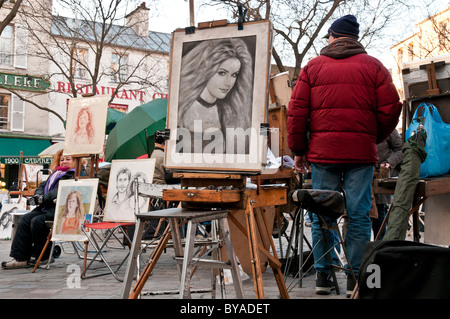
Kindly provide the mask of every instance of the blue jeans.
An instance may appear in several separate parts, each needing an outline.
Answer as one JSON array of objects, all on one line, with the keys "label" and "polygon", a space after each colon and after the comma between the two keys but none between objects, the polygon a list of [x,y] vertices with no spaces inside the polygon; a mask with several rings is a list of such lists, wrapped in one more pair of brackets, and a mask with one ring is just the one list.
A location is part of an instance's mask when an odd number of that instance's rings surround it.
[{"label": "blue jeans", "polygon": [[[371,205],[371,184],[373,176],[373,164],[335,164],[331,165],[317,164],[312,163],[312,188],[323,190],[337,190],[339,185],[342,184],[346,195],[346,211],[349,223],[348,230],[346,234],[346,247],[349,261],[356,275],[359,273],[360,263],[367,244],[370,240],[371,236],[371,221],[369,216],[369,212]],[[315,261],[325,254],[326,250],[322,238],[322,231],[320,227],[318,216],[313,213],[312,232],[313,247],[315,247],[314,256]],[[330,273],[330,268],[327,257],[323,257],[315,266],[316,271]],[[336,235],[325,229],[329,246],[331,247],[337,243]]]}]

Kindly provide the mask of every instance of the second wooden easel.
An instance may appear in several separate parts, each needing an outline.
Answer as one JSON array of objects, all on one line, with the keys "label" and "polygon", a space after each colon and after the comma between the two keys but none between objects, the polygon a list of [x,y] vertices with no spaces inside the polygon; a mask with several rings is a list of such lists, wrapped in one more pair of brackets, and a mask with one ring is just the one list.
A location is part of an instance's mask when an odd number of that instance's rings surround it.
[{"label": "second wooden easel", "polygon": [[[276,206],[285,204],[287,200],[286,187],[262,187],[258,185],[256,189],[249,189],[245,188],[247,176],[239,174],[215,173],[180,173],[173,176],[181,179],[182,189],[169,189],[163,191],[163,201],[179,201],[185,209],[207,209],[218,208],[230,210],[229,218],[230,226],[233,224],[247,239],[254,284],[256,299],[264,299],[264,289],[262,275],[261,253],[266,257],[275,277],[281,298],[285,299],[289,298],[281,270],[281,263],[279,262],[269,227],[269,223],[263,211],[264,207]],[[141,286],[148,278],[140,278]],[[245,223],[240,222],[242,214],[244,214]],[[153,259],[149,262],[156,263],[158,259]],[[189,187],[189,189],[182,188]]]}]

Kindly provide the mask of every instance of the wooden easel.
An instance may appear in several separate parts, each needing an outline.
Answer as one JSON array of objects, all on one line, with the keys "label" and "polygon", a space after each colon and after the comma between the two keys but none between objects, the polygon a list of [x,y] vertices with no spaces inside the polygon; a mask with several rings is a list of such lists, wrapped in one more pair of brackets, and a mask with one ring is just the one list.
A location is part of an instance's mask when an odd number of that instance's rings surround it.
[{"label": "wooden easel", "polygon": [[[17,191],[12,191],[11,190],[10,195],[19,195],[18,201],[20,202],[23,196],[24,197],[30,197],[34,196],[35,188],[33,189],[29,188],[28,176],[27,175],[25,167],[23,163],[23,153],[24,152],[20,151],[20,159],[19,166]],[[26,187],[22,190],[23,182],[23,176],[25,176]],[[36,187],[38,186],[37,184]]]},{"label": "wooden easel", "polygon": [[[180,173],[173,177],[181,178],[181,187],[208,187],[214,189],[170,189],[163,191],[163,200],[170,201],[181,201],[183,208],[194,209],[222,208],[231,210],[229,216],[230,229],[232,224],[247,238],[255,290],[256,298],[264,299],[264,290],[262,276],[261,253],[266,257],[275,277],[281,298],[289,299],[281,270],[281,264],[278,259],[266,216],[262,210],[266,207],[286,204],[287,199],[286,188],[282,187],[266,187],[257,185],[257,189],[245,189],[247,176],[239,174],[213,173]],[[244,214],[245,226],[239,220],[240,214]],[[272,248],[272,254],[268,251]]]},{"label": "wooden easel", "polygon": [[[71,155],[72,157],[73,158],[77,160],[77,166],[75,172],[75,178],[76,180],[81,177],[82,178],[93,178],[94,176],[98,171],[99,154],[78,154],[76,155]],[[88,158],[86,157],[90,157],[90,165],[89,172],[88,176],[84,177],[80,176],[81,172],[82,162],[82,158]]]}]

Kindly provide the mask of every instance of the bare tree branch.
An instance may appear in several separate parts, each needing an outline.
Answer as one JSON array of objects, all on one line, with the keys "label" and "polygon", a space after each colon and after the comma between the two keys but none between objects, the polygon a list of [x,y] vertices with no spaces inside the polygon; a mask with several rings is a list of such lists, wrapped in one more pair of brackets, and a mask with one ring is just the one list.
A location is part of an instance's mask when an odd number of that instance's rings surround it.
[{"label": "bare tree branch", "polygon": [[[13,6],[9,12],[6,16],[3,21],[0,21],[0,35],[1,35],[5,27],[8,26],[15,17],[23,0],[16,0]],[[4,4],[8,3],[7,2],[7,0],[0,0],[0,9],[3,8],[5,8]]]}]

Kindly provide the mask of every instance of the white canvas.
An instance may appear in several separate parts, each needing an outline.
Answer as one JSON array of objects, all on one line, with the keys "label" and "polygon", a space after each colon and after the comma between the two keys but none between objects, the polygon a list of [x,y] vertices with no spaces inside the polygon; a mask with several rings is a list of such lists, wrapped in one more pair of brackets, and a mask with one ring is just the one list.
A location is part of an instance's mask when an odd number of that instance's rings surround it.
[{"label": "white canvas", "polygon": [[104,218],[105,221],[126,222],[136,222],[135,213],[139,212],[147,212],[149,205],[149,198],[139,197],[135,196],[136,181],[141,182],[152,183],[155,166],[155,159],[138,159],[136,160],[113,160],[111,164],[111,169],[109,178]]}]

